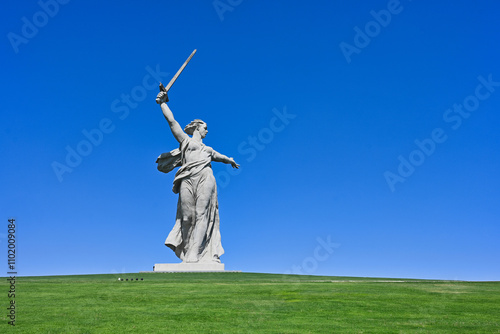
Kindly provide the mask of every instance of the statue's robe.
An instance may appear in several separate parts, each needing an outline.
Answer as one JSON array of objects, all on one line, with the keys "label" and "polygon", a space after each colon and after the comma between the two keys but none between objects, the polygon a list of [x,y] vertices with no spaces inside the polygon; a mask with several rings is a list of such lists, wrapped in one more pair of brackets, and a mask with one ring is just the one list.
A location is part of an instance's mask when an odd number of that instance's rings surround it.
[{"label": "statue's robe", "polygon": [[[220,257],[224,252],[221,244],[220,227],[216,184],[211,167],[212,155],[213,150],[208,150],[205,145],[195,142],[192,138],[188,137],[180,144],[180,148],[160,155],[157,160],[158,170],[167,173],[180,166],[174,178],[173,192],[179,195],[175,225],[166,239],[165,245],[172,249],[181,260],[191,262],[220,262]],[[185,162],[185,152],[192,145],[199,145],[202,153],[198,160],[189,163]],[[206,224],[207,228],[202,231],[204,235],[200,248],[196,250],[191,249],[195,233],[200,233],[195,229]],[[183,219],[185,215],[193,217],[193,223],[188,226],[183,226]],[[210,200],[200,208],[198,199],[201,194]],[[186,255],[194,253],[197,259],[186,259]],[[183,208],[191,211],[183,213]]]}]

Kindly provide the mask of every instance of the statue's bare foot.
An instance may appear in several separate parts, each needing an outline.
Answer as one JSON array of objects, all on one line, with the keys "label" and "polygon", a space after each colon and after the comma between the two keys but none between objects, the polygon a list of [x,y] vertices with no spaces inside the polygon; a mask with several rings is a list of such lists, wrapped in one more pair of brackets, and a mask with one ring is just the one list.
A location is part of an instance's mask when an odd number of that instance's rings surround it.
[{"label": "statue's bare foot", "polygon": [[188,263],[196,263],[198,262],[198,258],[196,256],[188,254],[184,260],[183,262]]}]

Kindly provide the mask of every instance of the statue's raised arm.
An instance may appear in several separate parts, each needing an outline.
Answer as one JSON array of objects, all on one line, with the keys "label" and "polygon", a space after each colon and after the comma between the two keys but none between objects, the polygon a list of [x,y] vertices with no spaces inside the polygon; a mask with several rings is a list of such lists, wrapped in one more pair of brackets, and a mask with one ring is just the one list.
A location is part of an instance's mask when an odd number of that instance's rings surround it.
[{"label": "statue's raised arm", "polygon": [[168,93],[165,91],[161,91],[157,96],[157,100],[158,100],[164,116],[167,121],[172,132],[176,140],[180,143],[188,136],[182,129],[178,123],[175,119],[172,112],[166,103],[168,100]]}]

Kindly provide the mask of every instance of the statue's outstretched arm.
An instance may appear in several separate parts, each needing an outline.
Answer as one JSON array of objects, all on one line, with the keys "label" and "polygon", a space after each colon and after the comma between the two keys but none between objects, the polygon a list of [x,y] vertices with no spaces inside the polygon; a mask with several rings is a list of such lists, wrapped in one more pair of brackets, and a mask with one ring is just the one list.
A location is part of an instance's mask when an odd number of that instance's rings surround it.
[{"label": "statue's outstretched arm", "polygon": [[233,158],[230,158],[212,149],[212,161],[221,162],[232,165],[232,167],[237,169],[241,166],[235,162]]},{"label": "statue's outstretched arm", "polygon": [[168,101],[168,97],[166,92],[160,92],[156,97],[161,100],[160,106],[162,110],[164,116],[167,121],[172,132],[176,140],[180,143],[188,136],[182,129],[176,120],[175,120],[172,112],[166,103]]}]

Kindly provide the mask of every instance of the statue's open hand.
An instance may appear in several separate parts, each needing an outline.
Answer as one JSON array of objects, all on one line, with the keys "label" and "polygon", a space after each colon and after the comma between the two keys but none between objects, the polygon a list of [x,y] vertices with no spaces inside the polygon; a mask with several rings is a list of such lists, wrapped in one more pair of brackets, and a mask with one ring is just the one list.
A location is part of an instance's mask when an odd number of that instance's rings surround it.
[{"label": "statue's open hand", "polygon": [[230,161],[232,167],[237,169],[241,166],[235,162],[233,158],[231,158]]},{"label": "statue's open hand", "polygon": [[166,91],[162,91],[158,93],[156,99],[156,103],[160,104],[164,102],[168,102],[169,101],[168,97],[168,93]]}]

